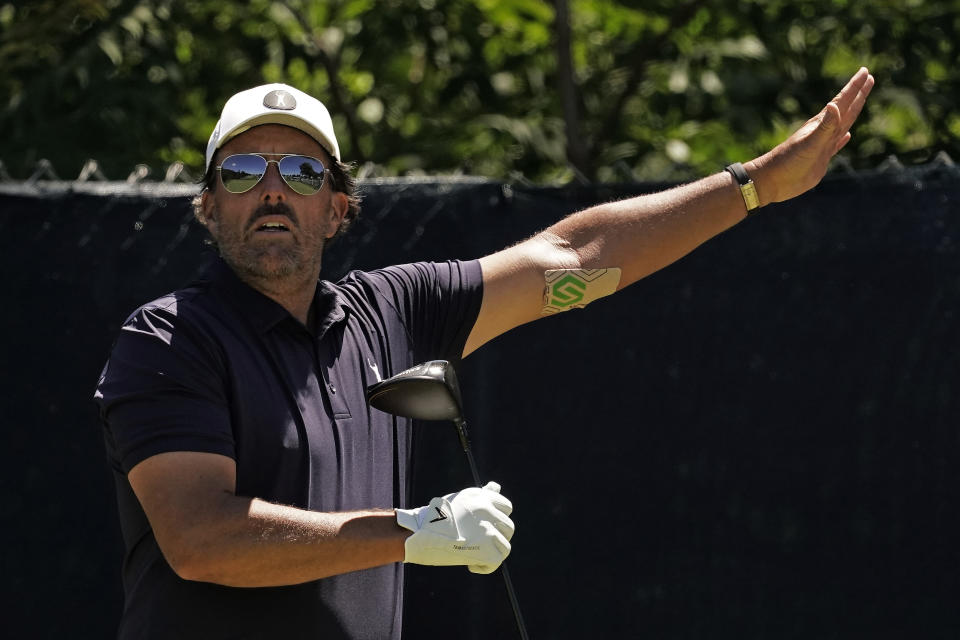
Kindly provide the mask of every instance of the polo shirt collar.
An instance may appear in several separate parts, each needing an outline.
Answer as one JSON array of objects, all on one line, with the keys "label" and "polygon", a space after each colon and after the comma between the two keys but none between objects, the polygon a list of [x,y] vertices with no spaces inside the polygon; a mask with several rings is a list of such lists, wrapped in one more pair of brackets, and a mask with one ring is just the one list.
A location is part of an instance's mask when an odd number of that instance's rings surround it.
[{"label": "polo shirt collar", "polygon": [[336,287],[326,280],[319,280],[314,299],[314,312],[313,332],[319,339],[333,326],[345,320],[348,308]]},{"label": "polo shirt collar", "polygon": [[[280,304],[243,282],[223,259],[218,257],[208,269],[208,278],[215,288],[219,290],[235,308],[248,319],[259,333],[266,333],[285,320],[299,324],[287,310]],[[306,329],[321,339],[328,329],[345,319],[347,308],[344,304],[341,296],[334,286],[326,281],[320,280],[314,294],[314,322]]]}]

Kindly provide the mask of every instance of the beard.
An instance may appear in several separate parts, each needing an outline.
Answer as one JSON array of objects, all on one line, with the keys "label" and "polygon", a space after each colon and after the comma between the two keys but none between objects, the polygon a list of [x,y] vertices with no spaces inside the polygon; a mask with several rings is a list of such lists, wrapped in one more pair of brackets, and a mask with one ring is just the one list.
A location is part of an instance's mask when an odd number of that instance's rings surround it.
[{"label": "beard", "polygon": [[[301,227],[296,213],[283,202],[274,205],[264,204],[257,207],[242,228],[221,226],[215,239],[221,256],[243,279],[272,280],[284,279],[296,275],[303,275],[319,270],[319,265],[326,238],[322,230],[305,229]],[[281,215],[288,218],[291,226],[300,231],[300,238],[291,235],[289,242],[261,242],[249,236],[254,233],[260,219],[272,215]],[[220,220],[219,212],[214,212]]]}]

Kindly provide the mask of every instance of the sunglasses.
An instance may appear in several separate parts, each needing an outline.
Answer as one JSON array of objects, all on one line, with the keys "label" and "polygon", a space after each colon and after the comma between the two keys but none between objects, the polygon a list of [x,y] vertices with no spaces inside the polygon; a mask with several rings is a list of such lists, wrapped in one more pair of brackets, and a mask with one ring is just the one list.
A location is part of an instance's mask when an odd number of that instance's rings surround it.
[{"label": "sunglasses", "polygon": [[[315,158],[303,155],[246,153],[228,156],[216,169],[220,175],[221,182],[227,191],[234,194],[245,193],[258,184],[266,174],[269,164],[275,163],[284,182],[295,192],[302,195],[311,195],[317,193],[322,187],[326,170],[322,162]],[[267,160],[266,155],[281,156],[279,160]]]}]

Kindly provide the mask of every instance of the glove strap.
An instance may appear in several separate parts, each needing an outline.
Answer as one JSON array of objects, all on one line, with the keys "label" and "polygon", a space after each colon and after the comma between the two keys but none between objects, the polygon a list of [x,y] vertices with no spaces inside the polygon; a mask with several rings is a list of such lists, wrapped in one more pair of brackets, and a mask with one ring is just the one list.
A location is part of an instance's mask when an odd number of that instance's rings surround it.
[{"label": "glove strap", "polygon": [[418,531],[420,527],[419,516],[420,508],[416,509],[395,509],[396,517],[398,525],[413,532]]}]

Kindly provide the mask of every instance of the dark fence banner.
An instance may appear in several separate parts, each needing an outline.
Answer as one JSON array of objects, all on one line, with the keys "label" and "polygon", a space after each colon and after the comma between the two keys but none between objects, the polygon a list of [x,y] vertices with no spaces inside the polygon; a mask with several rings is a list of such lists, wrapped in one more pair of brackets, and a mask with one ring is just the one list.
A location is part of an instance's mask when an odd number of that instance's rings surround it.
[{"label": "dark fence banner", "polygon": [[[610,298],[518,328],[469,356],[459,372],[477,460],[484,479],[496,479],[514,503],[517,536],[508,562],[532,638],[747,638],[956,637],[960,629],[960,363],[960,173],[948,162],[916,168],[829,176],[816,190],[791,203],[770,206],[673,265]],[[0,232],[3,413],[1,494],[4,621],[11,637],[105,638],[113,635],[122,603],[119,581],[121,546],[113,490],[91,393],[119,326],[137,305],[189,282],[210,257],[202,229],[192,221],[190,185],[0,184]],[[362,218],[325,256],[324,278],[413,260],[479,257],[508,245],[591,203],[662,189],[663,185],[536,187],[471,179],[367,182]],[[406,602],[408,629],[457,629],[461,638],[509,638],[516,634],[502,580],[453,569],[410,567]],[[471,481],[454,429],[428,427],[418,430],[415,495],[423,501]]]}]

